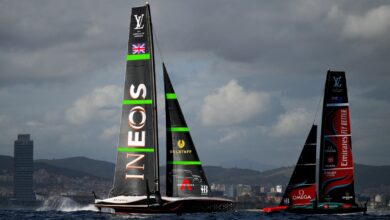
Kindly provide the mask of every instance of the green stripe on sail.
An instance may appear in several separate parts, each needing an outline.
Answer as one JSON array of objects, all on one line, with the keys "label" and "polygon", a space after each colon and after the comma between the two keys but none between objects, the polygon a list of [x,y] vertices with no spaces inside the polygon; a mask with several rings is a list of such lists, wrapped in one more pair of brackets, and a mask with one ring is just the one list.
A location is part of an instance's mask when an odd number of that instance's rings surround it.
[{"label": "green stripe on sail", "polygon": [[199,161],[168,161],[168,164],[177,165],[201,165],[201,162]]},{"label": "green stripe on sail", "polygon": [[144,100],[123,100],[122,103],[124,105],[142,105],[151,104],[153,103],[151,99],[148,99]]},{"label": "green stripe on sail", "polygon": [[149,60],[150,58],[150,54],[148,53],[144,54],[135,54],[127,55],[126,60],[128,61],[143,60]]},{"label": "green stripe on sail", "polygon": [[122,147],[118,147],[117,150],[118,152],[122,152],[137,153],[137,152],[141,153],[145,152],[146,153],[152,153],[154,152],[154,148],[130,148]]},{"label": "green stripe on sail", "polygon": [[173,132],[189,132],[189,128],[187,127],[170,127],[172,128],[167,128],[168,131]]},{"label": "green stripe on sail", "polygon": [[171,100],[177,99],[176,94],[174,93],[166,93],[166,99]]}]

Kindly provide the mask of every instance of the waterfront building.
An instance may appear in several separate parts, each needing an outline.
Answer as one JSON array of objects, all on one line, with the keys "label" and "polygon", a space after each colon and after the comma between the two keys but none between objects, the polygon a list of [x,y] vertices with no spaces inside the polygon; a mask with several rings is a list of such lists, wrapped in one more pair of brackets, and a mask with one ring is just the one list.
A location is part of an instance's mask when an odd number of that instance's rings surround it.
[{"label": "waterfront building", "polygon": [[30,134],[19,134],[17,139],[14,143],[14,199],[18,202],[24,203],[35,202],[35,196],[33,190],[33,170],[34,172],[33,163],[33,142],[30,138]]}]

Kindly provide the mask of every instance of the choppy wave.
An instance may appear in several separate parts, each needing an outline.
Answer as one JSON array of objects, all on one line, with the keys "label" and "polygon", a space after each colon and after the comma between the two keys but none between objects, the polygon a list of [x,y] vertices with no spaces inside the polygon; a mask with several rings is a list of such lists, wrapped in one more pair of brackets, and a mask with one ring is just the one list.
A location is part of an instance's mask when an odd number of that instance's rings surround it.
[{"label": "choppy wave", "polygon": [[93,205],[92,204],[88,205],[81,205],[75,201],[70,198],[66,197],[58,196],[54,196],[47,199],[43,202],[42,206],[36,209],[36,211],[60,211],[64,212],[85,211],[98,211],[98,209]]},{"label": "choppy wave", "polygon": [[389,216],[389,220],[390,218],[390,209],[384,209],[370,210],[370,209],[366,212],[370,215],[371,213],[371,215],[384,216]]},{"label": "choppy wave", "polygon": [[141,219],[166,220],[250,220],[254,219],[275,220],[283,219],[290,220],[343,220],[386,220],[390,219],[389,210],[372,210],[368,212],[368,215],[359,214],[327,215],[307,215],[288,213],[277,213],[270,215],[266,215],[257,210],[243,210],[221,213],[204,213],[184,214],[179,216],[175,215],[165,215],[155,214],[151,215],[133,214],[114,214],[98,212],[97,213],[94,207],[81,205],[69,198],[61,197],[51,197],[37,211],[27,210],[4,210],[0,209],[0,219],[39,219],[78,219],[93,220],[97,219],[106,220]]},{"label": "choppy wave", "polygon": [[318,220],[316,219],[325,220],[386,220],[390,219],[390,215],[382,215],[378,213],[365,215],[309,215],[287,214],[266,215],[256,212],[241,211],[224,213],[206,213],[184,214],[182,216],[170,215],[161,215],[157,214],[153,215],[123,215],[125,214],[118,215],[108,214],[91,211],[77,211],[65,212],[52,210],[48,211],[37,211],[15,210],[0,210],[0,219],[35,219],[39,220],[44,219],[81,219],[90,220],[99,219],[106,220],[141,219],[166,220],[250,220],[254,219],[275,220],[283,219],[290,220]]}]

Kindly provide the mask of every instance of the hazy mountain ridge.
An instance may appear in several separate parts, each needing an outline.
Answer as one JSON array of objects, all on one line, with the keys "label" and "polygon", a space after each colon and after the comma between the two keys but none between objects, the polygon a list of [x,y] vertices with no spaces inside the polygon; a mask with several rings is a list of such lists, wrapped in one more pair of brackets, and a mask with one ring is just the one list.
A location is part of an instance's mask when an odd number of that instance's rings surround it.
[{"label": "hazy mountain ridge", "polygon": [[262,163],[258,161],[254,161],[249,159],[250,158],[243,158],[239,160],[233,160],[225,161],[215,166],[226,168],[238,168],[254,170],[259,171],[264,171],[273,169],[277,168],[277,167],[267,164]]},{"label": "hazy mountain ridge", "polygon": [[38,162],[52,165],[58,167],[64,168],[72,170],[76,170],[95,176],[107,179],[112,179],[114,175],[115,165],[115,164],[109,162],[92,159],[85,157],[70,157],[72,158],[56,159],[43,159],[35,160],[35,162]]},{"label": "hazy mountain ridge", "polygon": [[[34,160],[34,168],[35,172],[44,170],[47,173],[56,176],[62,176],[73,179],[87,178],[96,181],[100,180],[107,182],[112,182],[115,166],[113,163],[91,159],[84,157],[74,157],[70,158],[45,160]],[[293,170],[293,167],[283,167],[262,172],[249,169],[233,168],[225,168],[214,166],[204,166],[209,183],[234,184],[263,185],[268,186],[287,183]],[[390,186],[390,176],[386,175],[390,172],[390,166],[373,166],[369,165],[355,164],[355,186],[358,191],[362,191],[386,186]],[[13,158],[8,156],[0,156],[0,175],[7,173],[13,175]],[[165,185],[165,166],[160,168],[162,186]]]},{"label": "hazy mountain ridge", "polygon": [[[34,172],[41,170],[45,170],[49,173],[56,175],[61,175],[66,176],[72,178],[78,178],[86,176],[99,179],[103,178],[105,178],[97,175],[93,175],[93,173],[83,172],[82,169],[69,169],[65,167],[60,163],[59,164],[55,163],[48,163],[44,161],[46,160],[34,160]],[[0,174],[3,173],[13,174],[14,170],[14,162],[13,157],[0,155]]]},{"label": "hazy mountain ridge", "polygon": [[[96,191],[98,194],[103,195],[107,194],[112,184],[112,180],[99,176],[94,175],[94,173],[84,172],[85,167],[81,166],[79,170],[75,169],[69,169],[61,166],[63,161],[61,159],[59,164],[50,160],[46,164],[45,160],[34,160],[34,172],[33,176],[34,186],[34,191],[39,194],[48,196],[55,195],[85,195],[92,196],[92,190]],[[0,196],[12,196],[13,188],[13,181],[14,169],[13,164],[14,162],[13,157],[0,155]],[[88,158],[78,159],[73,158],[69,161],[73,161],[77,165],[77,160],[81,160],[78,163],[87,163]],[[89,170],[93,170],[91,167]]]},{"label": "hazy mountain ridge", "polygon": [[[226,168],[215,166],[204,166],[204,167],[209,183],[234,184],[262,185],[269,186],[280,184],[287,184],[293,171],[294,166],[286,167],[282,167],[265,171],[258,171],[249,169],[235,168]],[[104,178],[108,180],[112,180],[115,167],[113,163],[95,160],[83,157],[78,157],[74,158],[69,158],[54,160],[39,160],[42,162],[50,161],[50,164],[61,167],[77,170],[81,170],[92,175]],[[390,173],[390,166],[376,166],[359,164],[355,164],[355,186],[356,190],[361,192],[379,187],[390,186],[390,176],[385,174]],[[166,171],[165,166],[160,166],[160,177],[161,185],[165,186],[165,173]],[[89,168],[86,166],[98,167],[102,166],[106,166],[108,167],[100,170],[103,172],[95,172],[93,168]],[[72,165],[66,164],[67,161],[73,161]],[[81,164],[77,166],[74,164]]]}]

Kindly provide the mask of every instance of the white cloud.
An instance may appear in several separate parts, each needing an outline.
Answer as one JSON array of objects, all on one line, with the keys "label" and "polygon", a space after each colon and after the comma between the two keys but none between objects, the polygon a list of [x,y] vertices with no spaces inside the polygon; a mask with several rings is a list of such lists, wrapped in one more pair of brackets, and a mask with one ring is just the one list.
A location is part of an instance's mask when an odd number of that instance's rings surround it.
[{"label": "white cloud", "polygon": [[112,117],[115,112],[114,106],[117,106],[120,101],[121,88],[119,86],[111,85],[106,86],[94,89],[91,93],[77,99],[72,105],[66,112],[66,118],[70,123],[79,124],[84,123],[97,116],[104,119],[108,117]]},{"label": "white cloud", "polygon": [[333,5],[330,9],[327,14],[327,17],[332,20],[336,20],[340,18],[343,14],[343,12],[339,9],[338,5]]},{"label": "white cloud", "polygon": [[368,12],[361,16],[352,15],[348,15],[346,21],[343,32],[346,37],[359,38],[363,38],[363,39],[379,37],[383,36],[386,32],[390,30],[390,5],[384,5],[373,9],[368,11]]},{"label": "white cloud", "polygon": [[228,131],[227,132],[224,136],[219,139],[220,144],[221,143],[224,143],[232,141],[238,139],[242,140],[243,139],[248,136],[248,131],[243,128],[240,128],[236,129],[232,129]]},{"label": "white cloud", "polygon": [[44,125],[40,122],[36,121],[27,121],[25,124],[28,126],[32,127],[36,127]]},{"label": "white cloud", "polygon": [[218,139],[219,143],[223,143],[224,144],[220,146],[226,147],[226,143],[232,143],[242,142],[242,140],[247,140],[251,138],[251,137],[255,137],[259,138],[259,135],[262,135],[266,133],[267,129],[266,127],[256,125],[258,126],[249,126],[251,127],[244,126],[224,127],[220,130],[222,134],[222,136]]},{"label": "white cloud", "polygon": [[0,124],[5,122],[7,118],[7,116],[5,115],[0,115]]},{"label": "white cloud", "polygon": [[111,140],[115,138],[116,137],[118,137],[119,133],[119,125],[117,124],[111,127],[106,128],[103,132],[99,137],[100,139],[107,140]]},{"label": "white cloud", "polygon": [[224,86],[220,88],[214,93],[204,98],[201,113],[202,123],[206,125],[228,125],[237,124],[248,120],[254,116],[266,111],[270,102],[270,98],[268,94],[261,92],[252,92],[246,91],[240,86],[236,80],[231,80]]},{"label": "white cloud", "polygon": [[301,133],[302,129],[306,127],[310,123],[312,115],[306,110],[302,108],[297,108],[285,113],[285,114],[280,115],[278,120],[276,124],[272,126],[270,135],[274,137],[291,136],[297,135]]}]

